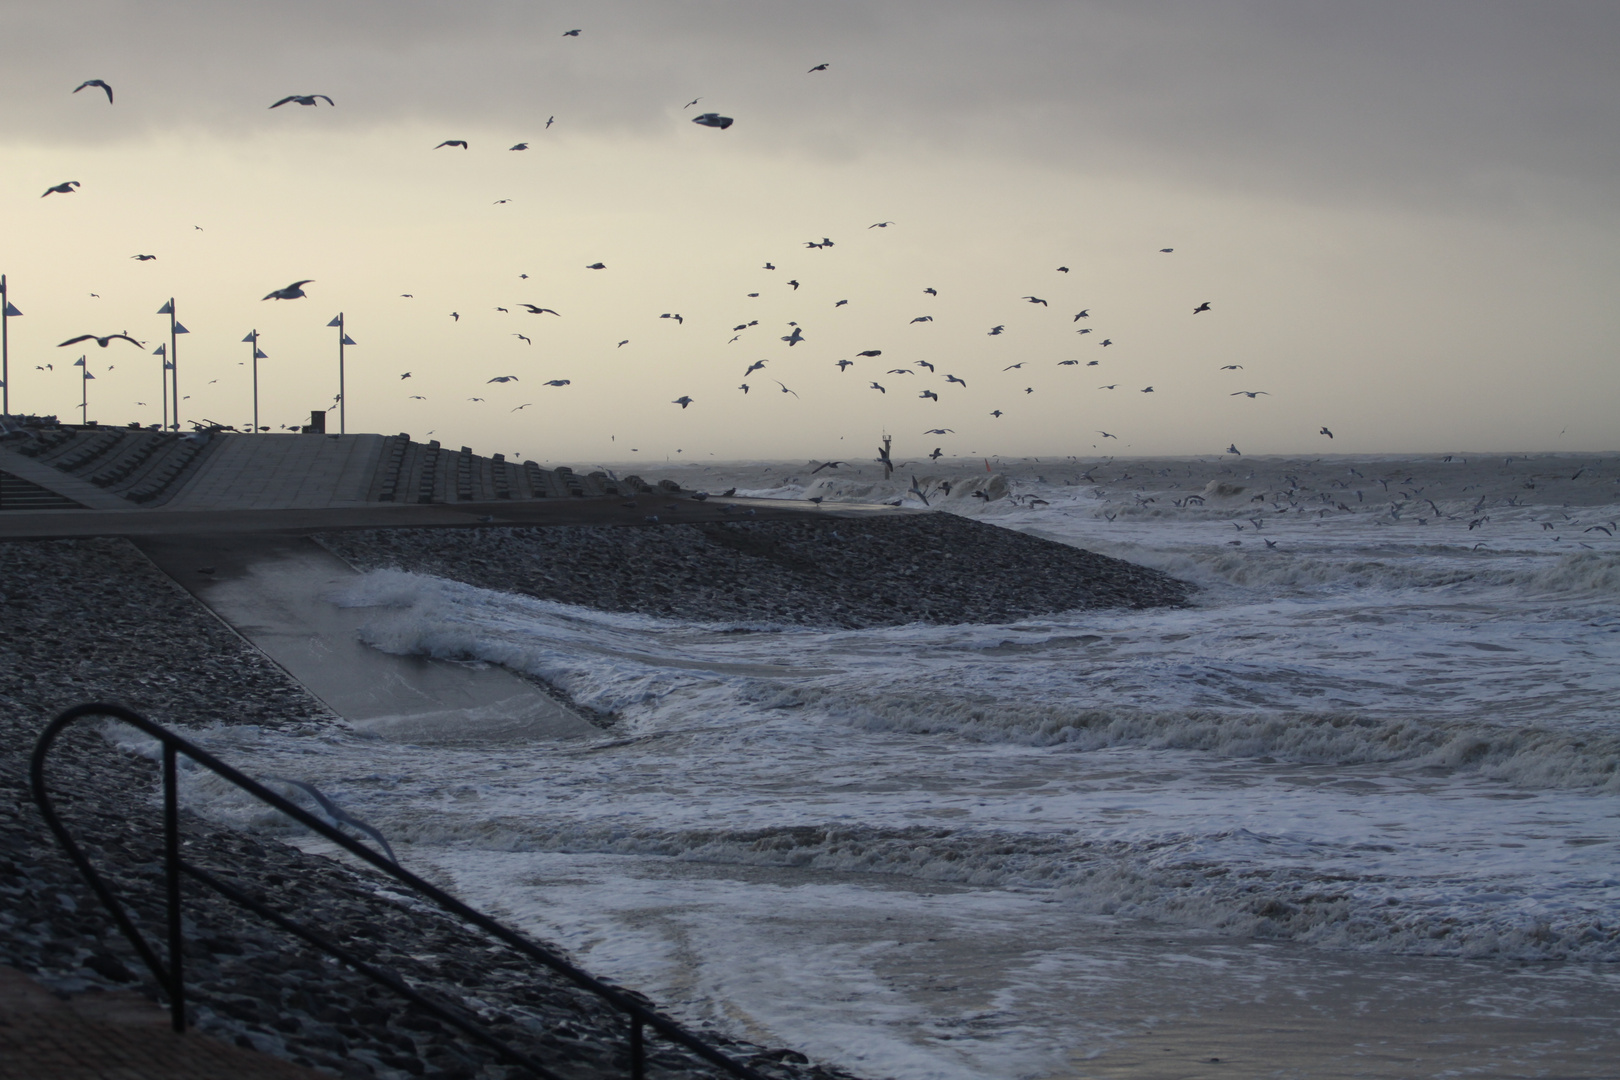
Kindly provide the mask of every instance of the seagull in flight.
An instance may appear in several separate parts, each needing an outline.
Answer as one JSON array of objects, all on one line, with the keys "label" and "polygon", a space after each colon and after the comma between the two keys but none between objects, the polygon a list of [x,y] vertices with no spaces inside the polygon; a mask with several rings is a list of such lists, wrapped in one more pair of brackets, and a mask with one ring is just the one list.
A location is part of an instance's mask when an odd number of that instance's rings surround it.
[{"label": "seagull in flight", "polygon": [[529,147],[529,143],[525,142],[521,142],[510,147],[509,146],[509,151],[526,151]]},{"label": "seagull in flight", "polygon": [[680,405],[684,411],[694,400],[688,396],[684,395],[682,397],[675,399],[671,402]]},{"label": "seagull in flight", "polygon": [[1164,249],[1159,249],[1160,253],[1171,253],[1175,250],[1172,248],[1162,248]]},{"label": "seagull in flight", "polygon": [[84,89],[92,87],[102,89],[106,94],[110,105],[113,104],[113,90],[108,83],[100,79],[91,79],[80,84],[73,92],[76,94]]},{"label": "seagull in flight", "polygon": [[802,329],[796,326],[791,335],[781,337],[780,340],[787,342],[790,347],[806,339],[802,334]]},{"label": "seagull in flight", "polygon": [[934,321],[932,316],[922,316],[911,319],[911,324]]},{"label": "seagull in flight", "polygon": [[1008,366],[1003,369],[1004,371],[1009,370],[1020,369],[1027,362],[1020,362]]},{"label": "seagull in flight", "polygon": [[781,391],[785,394],[791,394],[797,398],[800,396],[797,393],[791,390],[778,380],[772,380],[774,381],[778,381],[778,385],[781,387]]},{"label": "seagull in flight", "polygon": [[940,435],[954,433],[954,429],[935,428],[927,430],[922,434],[929,435]]},{"label": "seagull in flight", "polygon": [[925,390],[919,394],[919,399],[931,399],[937,403],[939,399],[937,393],[930,390]]},{"label": "seagull in flight", "polygon": [[486,381],[489,383],[497,383],[504,384],[511,381],[518,381],[518,377],[514,376],[499,376]]},{"label": "seagull in flight", "polygon": [[629,343],[629,339],[624,339],[617,344],[616,348],[622,348],[624,345]]},{"label": "seagull in flight", "polygon": [[994,410],[989,414],[994,418],[999,419],[1004,413],[1000,409]]},{"label": "seagull in flight", "polygon": [[331,98],[323,94],[312,94],[308,95],[290,95],[278,101],[268,108],[273,109],[289,103],[295,103],[301,106],[312,107],[317,106],[317,99],[325,100],[329,106],[336,107]]},{"label": "seagull in flight", "polygon": [[863,357],[876,357],[882,355],[882,350],[867,350],[859,352],[855,355]]},{"label": "seagull in flight", "polygon": [[684,325],[684,318],[678,313],[665,313],[660,315],[660,318],[665,319],[672,319]]},{"label": "seagull in flight", "polygon": [[807,73],[811,73],[828,70],[829,66],[829,63],[822,63],[808,69]]},{"label": "seagull in flight", "polygon": [[1104,431],[1100,431],[1096,432],[1105,439],[1112,438],[1117,440],[1118,436]]},{"label": "seagull in flight", "polygon": [[987,336],[997,336],[1004,333],[1004,324],[996,325],[987,332]]},{"label": "seagull in flight", "polygon": [[913,375],[916,373],[909,369],[890,369],[887,373],[892,374]]},{"label": "seagull in flight", "polygon": [[1266,396],[1270,396],[1268,392],[1261,391],[1259,392],[1237,391],[1228,396],[1245,396],[1252,399],[1262,395]]},{"label": "seagull in flight", "polygon": [[62,343],[56,347],[64,347],[88,340],[94,340],[99,347],[104,348],[108,347],[110,341],[119,339],[128,341],[144,348],[144,343],[140,342],[124,333],[101,336],[90,334],[83,334],[72,338]]},{"label": "seagull in flight", "polygon": [[526,303],[522,303],[521,306],[527,309],[528,313],[539,315],[549,313],[560,317],[561,314],[552,309],[541,307]]},{"label": "seagull in flight", "polygon": [[1022,298],[1033,304],[1038,304],[1042,306],[1049,306],[1046,300],[1033,296],[1025,296],[1020,298]]},{"label": "seagull in flight", "polygon": [[1194,314],[1200,313],[1206,311],[1211,310],[1211,303],[1206,300],[1192,310]]},{"label": "seagull in flight", "polygon": [[435,149],[447,147],[458,147],[464,149],[469,149],[469,143],[465,140],[445,140],[436,146]]},{"label": "seagull in flight", "polygon": [[1085,309],[1075,315],[1072,321],[1078,321],[1084,318],[1089,318],[1089,309]]},{"label": "seagull in flight", "polygon": [[745,378],[754,371],[762,369],[766,365],[767,361],[763,359],[752,363],[745,371],[744,376]]},{"label": "seagull in flight", "polygon": [[1235,447],[1235,443],[1231,443],[1228,447],[1225,452],[1231,454],[1238,456],[1242,456],[1242,452]]},{"label": "seagull in flight", "polygon": [[875,223],[868,226],[869,229],[874,228],[885,228],[896,223],[892,221],[882,221],[884,222]]},{"label": "seagull in flight", "polygon": [[948,383],[961,384],[965,389],[967,385],[964,380],[953,375],[947,374],[946,378]]},{"label": "seagull in flight", "polygon": [[683,105],[683,109],[688,108],[694,105],[701,101],[701,96],[693,99],[684,106]]},{"label": "seagull in flight", "polygon": [[137,254],[131,257],[131,258],[138,261],[152,261],[156,259],[156,256],[147,254]]},{"label": "seagull in flight", "polygon": [[541,385],[556,387],[571,385],[571,380],[567,379],[553,379],[545,382]]},{"label": "seagull in flight", "polygon": [[842,359],[836,363],[842,373],[848,366],[852,366],[854,362],[846,359]]},{"label": "seagull in flight", "polygon": [[870,388],[875,389],[886,394],[886,389],[875,381],[870,383]]},{"label": "seagull in flight", "polygon": [[511,411],[520,411],[532,405],[532,403],[525,403],[510,410]]},{"label": "seagull in flight", "polygon": [[528,337],[520,333],[515,333],[512,335],[519,338],[528,344],[532,344],[532,340]]},{"label": "seagull in flight", "polygon": [[398,377],[402,380],[407,379],[412,377],[412,372],[407,372],[403,373]]},{"label": "seagull in flight", "polygon": [[835,302],[835,309],[842,306],[847,305],[849,301],[846,299]]},{"label": "seagull in flight", "polygon": [[733,118],[724,116],[713,112],[709,112],[693,117],[692,122],[699,125],[723,130],[730,127],[734,122]]},{"label": "seagull in flight", "polygon": [[930,287],[923,290],[922,291],[926,294],[937,297],[938,293],[936,289]]},{"label": "seagull in flight", "polygon": [[579,37],[581,33],[581,29],[573,29],[563,33],[563,37]]},{"label": "seagull in flight", "polygon": [[555,115],[550,115],[544,126],[545,129],[549,129],[550,125],[551,127],[555,121]]},{"label": "seagull in flight", "polygon": [[42,195],[42,198],[54,193],[67,194],[75,193],[73,190],[81,186],[79,181],[69,181],[49,187]]},{"label": "seagull in flight", "polygon": [[1228,370],[1238,370],[1243,368],[1243,365],[1237,364],[1232,364],[1221,366],[1219,370],[1225,371]]},{"label": "seagull in flight", "polygon": [[1334,438],[1333,433],[1327,428],[1324,426],[1319,429],[1319,434],[1325,435],[1331,439]]},{"label": "seagull in flight", "polygon": [[303,279],[281,289],[273,291],[265,296],[261,300],[291,300],[307,296],[301,286],[311,283],[314,279]]}]

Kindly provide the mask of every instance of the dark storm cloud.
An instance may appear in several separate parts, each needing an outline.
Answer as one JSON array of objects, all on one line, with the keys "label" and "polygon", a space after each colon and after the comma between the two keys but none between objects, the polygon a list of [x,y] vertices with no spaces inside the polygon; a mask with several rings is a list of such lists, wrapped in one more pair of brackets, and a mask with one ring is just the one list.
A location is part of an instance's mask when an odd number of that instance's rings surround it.
[{"label": "dark storm cloud", "polygon": [[[230,138],[304,123],[343,130],[413,119],[531,138],[556,113],[562,130],[638,138],[723,137],[766,151],[845,156],[909,146],[1164,177],[1175,182],[1315,198],[1501,206],[1551,197],[1606,199],[1620,173],[1619,6],[1599,3],[1353,2],[873,3],[629,3],[542,7],[531,3],[293,2],[264,5],[189,3],[11,5],[0,44],[0,131],[10,138],[87,143],[170,129]],[[693,96],[739,120],[724,136],[671,123],[683,103]],[[88,77],[105,77],[120,90],[116,112],[67,93]],[[330,93],[339,107],[327,113],[265,106],[288,93]]]}]

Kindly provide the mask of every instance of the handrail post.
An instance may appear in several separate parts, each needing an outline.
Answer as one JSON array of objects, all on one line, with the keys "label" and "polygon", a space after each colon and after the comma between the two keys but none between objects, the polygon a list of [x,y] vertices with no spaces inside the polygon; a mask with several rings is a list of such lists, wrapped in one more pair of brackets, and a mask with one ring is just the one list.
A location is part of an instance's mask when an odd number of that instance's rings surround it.
[{"label": "handrail post", "polygon": [[177,753],[174,744],[165,740],[163,746],[163,767],[167,912],[169,947],[171,1025],[176,1033],[184,1033],[186,1026],[183,966],[183,945],[181,911],[179,832],[176,763]]},{"label": "handrail post", "polygon": [[644,1080],[645,1074],[645,1051],[643,1029],[643,1022],[639,1016],[633,1016],[631,1020],[630,1037],[631,1073],[632,1080]]}]

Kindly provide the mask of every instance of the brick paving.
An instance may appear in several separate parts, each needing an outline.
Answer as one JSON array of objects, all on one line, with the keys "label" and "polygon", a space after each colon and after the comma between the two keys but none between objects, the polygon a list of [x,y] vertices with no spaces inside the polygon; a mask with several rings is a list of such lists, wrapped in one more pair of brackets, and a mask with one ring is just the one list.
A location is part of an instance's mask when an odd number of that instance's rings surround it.
[{"label": "brick paving", "polygon": [[86,993],[64,1001],[20,971],[0,966],[0,1080],[288,1080],[315,1080],[329,1075],[284,1060],[227,1043],[193,1031],[178,1036],[170,1029],[167,1011],[135,994],[126,992]]}]

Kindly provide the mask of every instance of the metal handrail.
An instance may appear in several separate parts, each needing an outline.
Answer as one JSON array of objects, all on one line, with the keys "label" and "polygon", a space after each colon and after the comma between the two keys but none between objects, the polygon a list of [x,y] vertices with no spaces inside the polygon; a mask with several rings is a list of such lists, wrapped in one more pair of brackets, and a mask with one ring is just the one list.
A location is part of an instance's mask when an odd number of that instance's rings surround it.
[{"label": "metal handrail", "polygon": [[[632,1080],[644,1080],[646,1067],[644,1028],[649,1028],[741,1080],[767,1080],[759,1072],[729,1057],[682,1026],[416,876],[176,734],[119,704],[85,703],[63,711],[41,732],[31,756],[30,779],[33,797],[50,829],[151,972],[169,1003],[172,1027],[181,1034],[186,1027],[180,880],[182,873],[400,994],[414,1004],[546,1080],[560,1080],[555,1073],[467,1017],[418,993],[398,976],[367,963],[345,947],[271,909],[234,886],[181,858],[176,763],[181,754],[332,842],[471,925],[596,995],[629,1018],[628,1038]],[[66,727],[86,717],[112,718],[142,731],[162,743],[164,850],[168,946],[165,964],[76,843],[54,808],[46,783],[46,759],[53,742]]]}]

